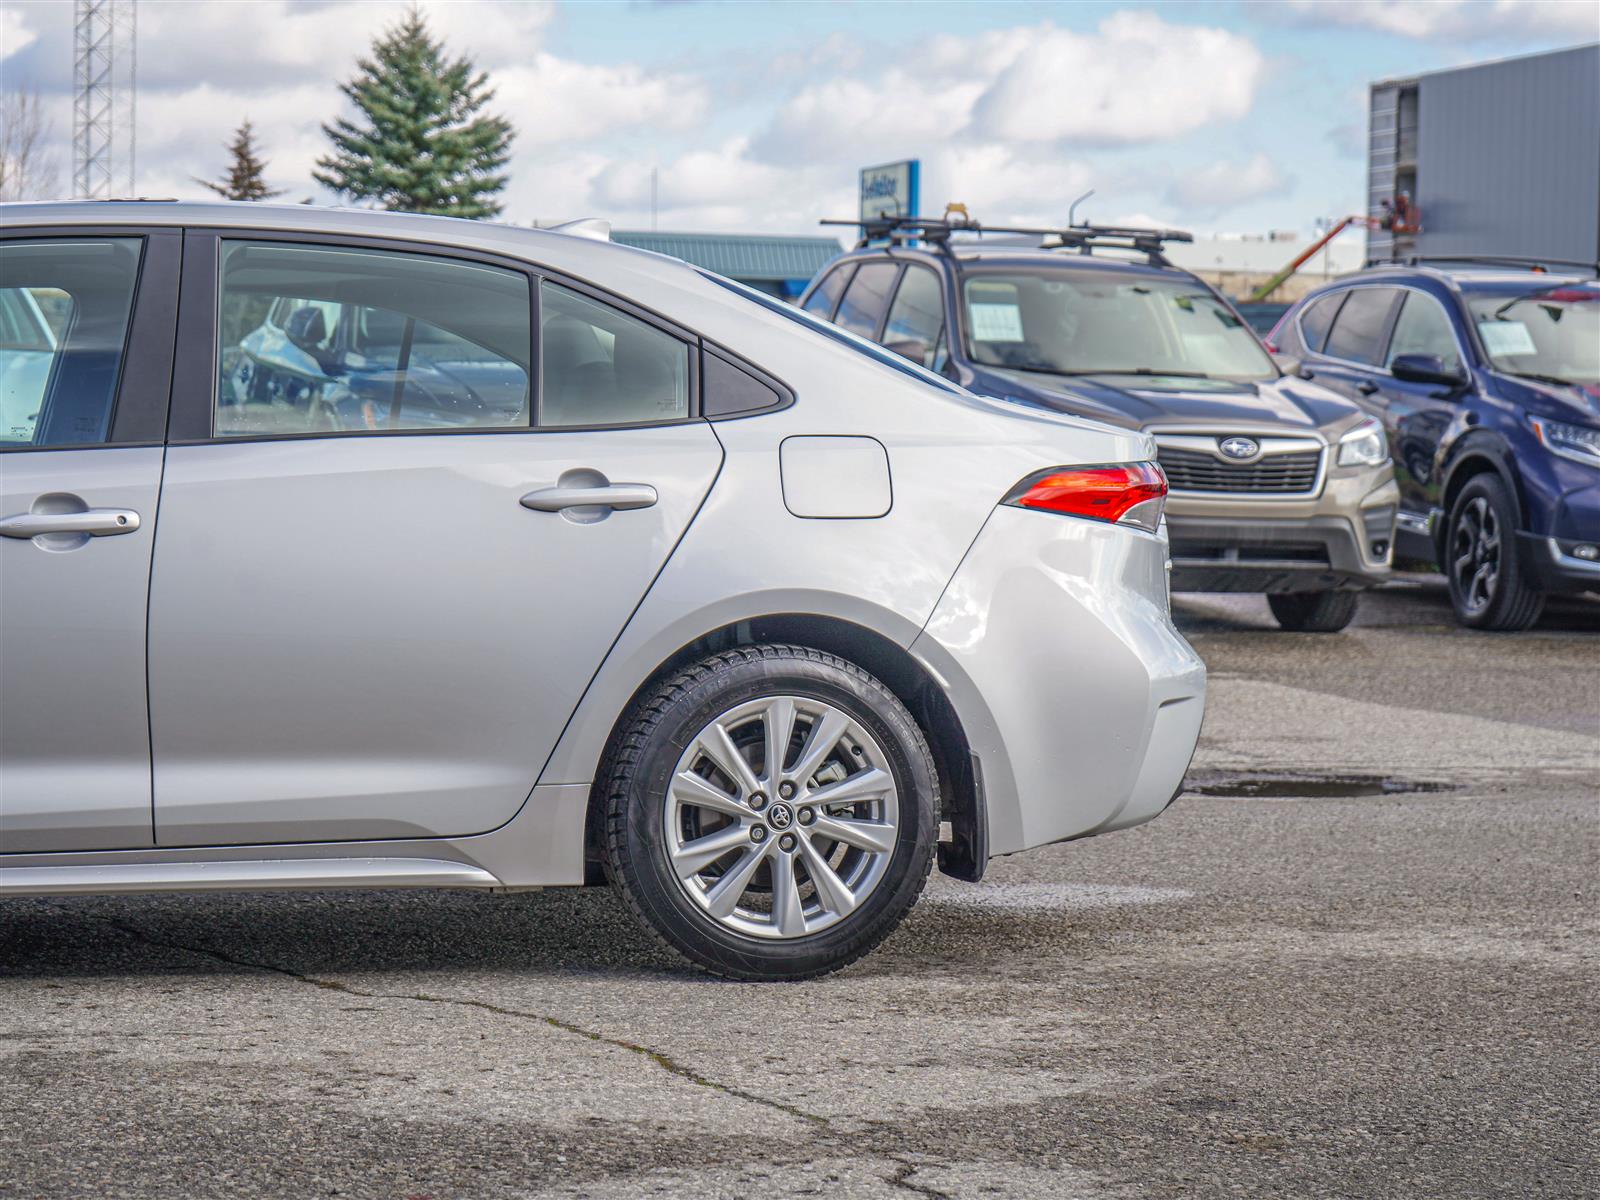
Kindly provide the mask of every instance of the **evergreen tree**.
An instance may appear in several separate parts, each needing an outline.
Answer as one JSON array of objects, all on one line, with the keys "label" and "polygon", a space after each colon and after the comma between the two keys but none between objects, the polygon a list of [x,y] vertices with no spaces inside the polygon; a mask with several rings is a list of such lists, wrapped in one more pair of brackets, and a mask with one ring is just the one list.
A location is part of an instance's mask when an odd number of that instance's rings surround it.
[{"label": "evergreen tree", "polygon": [[504,172],[514,131],[506,119],[481,113],[495,94],[468,58],[447,59],[441,42],[432,37],[420,12],[415,9],[373,43],[372,57],[361,59],[357,76],[340,88],[357,108],[357,122],[341,119],[322,128],[334,144],[334,152],[318,161],[315,179],[354,201],[373,201],[390,210],[479,218],[497,216],[503,208],[496,198],[508,182]]},{"label": "evergreen tree", "polygon": [[220,181],[214,182],[196,178],[196,181],[225,199],[244,201],[263,201],[283,195],[284,190],[268,188],[264,176],[267,163],[258,156],[251,122],[247,119],[238,128],[228,149],[233,160],[226,174]]}]

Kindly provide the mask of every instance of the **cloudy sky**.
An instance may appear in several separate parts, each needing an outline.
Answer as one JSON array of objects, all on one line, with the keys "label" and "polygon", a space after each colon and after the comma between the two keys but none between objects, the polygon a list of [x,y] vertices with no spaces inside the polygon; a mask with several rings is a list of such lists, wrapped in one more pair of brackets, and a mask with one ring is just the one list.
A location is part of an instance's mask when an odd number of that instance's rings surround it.
[{"label": "cloudy sky", "polygon": [[[648,228],[651,167],[659,168],[660,228],[808,232],[819,216],[853,215],[858,167],[913,155],[923,159],[925,210],[959,199],[986,222],[1061,220],[1075,195],[1097,190],[1078,215],[1102,221],[1142,218],[1209,231],[1308,230],[1316,219],[1352,212],[1361,204],[1366,86],[1370,80],[1600,39],[1600,6],[1592,0],[1282,0],[1270,3],[940,3],[422,2],[426,16],[453,51],[470,54],[498,88],[494,106],[518,127],[505,219],[521,222],[597,214],[623,227]],[[397,0],[139,0],[138,192],[149,196],[201,196],[192,175],[218,176],[232,127],[249,117],[287,200],[334,201],[310,180],[312,162],[327,149],[320,127],[343,103],[337,87],[375,34],[405,11]],[[64,185],[70,178],[72,3],[0,0],[0,70],[5,88],[38,88],[52,115]]]}]

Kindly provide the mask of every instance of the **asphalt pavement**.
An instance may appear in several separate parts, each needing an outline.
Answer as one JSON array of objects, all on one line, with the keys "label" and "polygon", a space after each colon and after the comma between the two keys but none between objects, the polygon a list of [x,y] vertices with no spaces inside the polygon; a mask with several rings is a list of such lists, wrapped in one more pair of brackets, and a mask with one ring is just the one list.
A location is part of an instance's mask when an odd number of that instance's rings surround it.
[{"label": "asphalt pavement", "polygon": [[41,899],[0,901],[0,1196],[695,1197],[1594,1197],[1600,1168],[1600,604],[1563,601],[1526,635],[1477,635],[1452,627],[1438,581],[1419,577],[1367,598],[1357,625],[1340,636],[1277,633],[1260,598],[1178,597],[1177,618],[1211,668],[1209,709],[1189,793],[1153,824],[995,862],[980,886],[936,878],[904,926],[870,958],[831,978],[798,985],[741,985],[704,979],[657,951],[605,889],[496,896],[464,892]]}]

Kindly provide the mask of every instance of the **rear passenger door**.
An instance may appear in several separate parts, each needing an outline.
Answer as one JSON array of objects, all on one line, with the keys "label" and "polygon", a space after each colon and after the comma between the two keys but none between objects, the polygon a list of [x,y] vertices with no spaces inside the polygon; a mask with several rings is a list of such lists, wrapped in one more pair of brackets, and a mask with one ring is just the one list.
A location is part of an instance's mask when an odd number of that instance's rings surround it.
[{"label": "rear passenger door", "polygon": [[0,235],[0,809],[0,853],[136,848],[152,844],[150,762],[145,659],[146,611],[172,361],[180,234],[126,229],[17,232]]},{"label": "rear passenger door", "polygon": [[687,335],[615,299],[506,261],[401,245],[198,231],[187,235],[178,371],[150,603],[150,693],[156,837],[160,846],[352,840],[471,834],[496,828],[518,812],[588,682],[704,498],[721,464],[720,444],[697,414],[697,349]]}]

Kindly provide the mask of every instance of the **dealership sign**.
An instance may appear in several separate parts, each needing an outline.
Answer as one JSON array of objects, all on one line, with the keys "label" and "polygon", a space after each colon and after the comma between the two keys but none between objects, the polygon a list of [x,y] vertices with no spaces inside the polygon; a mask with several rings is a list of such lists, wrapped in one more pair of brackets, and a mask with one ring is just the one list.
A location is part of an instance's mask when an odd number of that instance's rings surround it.
[{"label": "dealership sign", "polygon": [[916,216],[919,202],[920,160],[913,159],[862,169],[860,173],[860,217],[863,221],[888,216]]}]

